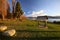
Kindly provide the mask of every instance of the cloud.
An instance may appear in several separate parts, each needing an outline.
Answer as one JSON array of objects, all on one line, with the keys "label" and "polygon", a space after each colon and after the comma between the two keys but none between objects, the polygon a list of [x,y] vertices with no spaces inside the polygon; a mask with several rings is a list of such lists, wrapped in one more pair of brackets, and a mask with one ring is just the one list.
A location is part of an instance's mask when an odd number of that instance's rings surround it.
[{"label": "cloud", "polygon": [[60,13],[52,13],[52,15],[50,14],[47,16],[60,16]]},{"label": "cloud", "polygon": [[33,17],[42,16],[46,15],[44,10],[39,10],[41,11],[33,11],[32,14],[26,16],[29,17]]}]

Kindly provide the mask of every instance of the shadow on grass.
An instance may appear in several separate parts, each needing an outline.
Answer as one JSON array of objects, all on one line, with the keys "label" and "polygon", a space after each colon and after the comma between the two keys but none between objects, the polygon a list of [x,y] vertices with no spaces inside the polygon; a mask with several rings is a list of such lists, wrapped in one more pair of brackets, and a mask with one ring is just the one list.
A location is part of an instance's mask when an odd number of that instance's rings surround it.
[{"label": "shadow on grass", "polygon": [[[20,37],[16,36],[14,37],[6,36],[2,35],[2,32],[0,32],[0,40],[60,40],[60,37],[26,37],[28,38],[24,37]],[[29,31],[23,30],[24,31],[20,30],[17,30],[17,32],[32,32],[30,33],[35,32],[46,32],[46,31]],[[56,32],[60,32],[60,31],[53,31],[52,32]],[[48,32],[51,32],[51,31],[47,31]],[[20,33],[19,35],[21,35]]]},{"label": "shadow on grass", "polygon": [[60,37],[46,37],[34,38],[24,38],[16,37],[12,37],[2,36],[1,35],[0,40],[60,40]]}]

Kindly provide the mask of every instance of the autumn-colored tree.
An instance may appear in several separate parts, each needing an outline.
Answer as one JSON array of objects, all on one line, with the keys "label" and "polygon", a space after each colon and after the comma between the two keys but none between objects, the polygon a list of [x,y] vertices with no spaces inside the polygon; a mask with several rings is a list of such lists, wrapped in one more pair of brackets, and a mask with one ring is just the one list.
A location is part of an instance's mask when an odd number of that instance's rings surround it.
[{"label": "autumn-colored tree", "polygon": [[0,1],[0,18],[2,18],[1,12],[2,14],[1,10],[2,6],[1,8],[2,4],[1,6],[2,2],[1,0]]},{"label": "autumn-colored tree", "polygon": [[0,11],[2,16],[3,21],[4,20],[7,14],[7,12],[6,7],[7,9],[6,4],[7,0],[0,0],[0,5],[1,3],[0,7]]}]

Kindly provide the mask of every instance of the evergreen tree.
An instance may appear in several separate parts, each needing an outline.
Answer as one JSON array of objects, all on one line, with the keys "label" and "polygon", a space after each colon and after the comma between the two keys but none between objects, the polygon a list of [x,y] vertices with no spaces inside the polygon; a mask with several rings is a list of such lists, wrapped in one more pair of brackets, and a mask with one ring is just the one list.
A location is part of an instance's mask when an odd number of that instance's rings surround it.
[{"label": "evergreen tree", "polygon": [[14,13],[15,18],[20,18],[20,17],[23,13],[22,9],[21,8],[20,2],[17,2],[16,4],[15,11],[15,15]]}]

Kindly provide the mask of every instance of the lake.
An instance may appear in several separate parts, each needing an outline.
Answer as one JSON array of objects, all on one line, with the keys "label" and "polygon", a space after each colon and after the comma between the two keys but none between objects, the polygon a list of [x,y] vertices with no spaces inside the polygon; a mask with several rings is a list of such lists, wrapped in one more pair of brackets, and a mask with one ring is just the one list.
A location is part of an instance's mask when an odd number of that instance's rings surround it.
[{"label": "lake", "polygon": [[[60,21],[60,18],[48,18],[48,22]],[[29,17],[26,19],[33,20],[37,20],[36,17]]]},{"label": "lake", "polygon": [[49,22],[60,21],[60,19],[56,19],[48,18],[48,20]]}]

